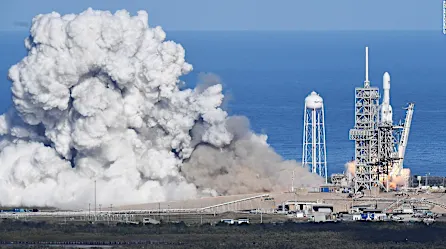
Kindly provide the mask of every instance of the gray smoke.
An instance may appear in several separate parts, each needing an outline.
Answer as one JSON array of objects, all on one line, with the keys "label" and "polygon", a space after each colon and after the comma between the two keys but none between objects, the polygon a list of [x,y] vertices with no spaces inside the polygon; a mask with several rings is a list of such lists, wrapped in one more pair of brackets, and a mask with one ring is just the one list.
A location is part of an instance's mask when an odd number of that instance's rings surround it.
[{"label": "gray smoke", "polygon": [[270,191],[283,188],[290,179],[291,170],[296,169],[296,186],[317,184],[321,179],[307,172],[292,161],[284,161],[266,144],[266,136],[253,134],[246,119],[236,117],[228,118],[227,112],[221,108],[224,98],[219,78],[213,75],[203,75],[196,89],[180,89],[184,84],[178,79],[192,70],[192,66],[185,61],[185,51],[182,46],[166,39],[166,33],[159,27],[149,27],[147,12],[139,11],[135,17],[123,9],[114,13],[89,9],[79,14],[61,15],[55,12],[36,16],[33,20],[29,37],[24,41],[28,55],[9,69],[9,77],[12,82],[13,105],[8,112],[0,116],[0,205],[23,205],[84,207],[93,200],[93,182],[97,183],[97,201],[105,206],[192,198],[210,194],[225,194]]},{"label": "gray smoke", "polygon": [[232,116],[227,119],[226,125],[228,130],[234,137],[232,141],[229,145],[222,148],[217,148],[211,145],[205,144],[201,144],[196,147],[191,156],[183,165],[181,169],[187,180],[194,183],[198,188],[215,190],[218,194],[236,194],[255,193],[277,191],[285,191],[290,189],[293,170],[295,178],[294,181],[296,187],[316,187],[324,181],[318,176],[310,173],[292,160],[284,161],[266,142],[266,135],[258,136],[251,132],[248,118],[241,116]]}]

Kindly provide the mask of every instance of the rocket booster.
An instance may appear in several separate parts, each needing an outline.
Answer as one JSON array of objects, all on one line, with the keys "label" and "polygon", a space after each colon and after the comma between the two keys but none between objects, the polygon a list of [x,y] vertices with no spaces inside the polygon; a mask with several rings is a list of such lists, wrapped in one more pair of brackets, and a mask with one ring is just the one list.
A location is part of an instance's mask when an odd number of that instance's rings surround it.
[{"label": "rocket booster", "polygon": [[392,119],[392,108],[390,104],[390,76],[388,72],[385,72],[383,76],[383,88],[384,92],[383,101],[381,107],[381,122],[384,123],[388,123],[392,124],[393,120]]}]

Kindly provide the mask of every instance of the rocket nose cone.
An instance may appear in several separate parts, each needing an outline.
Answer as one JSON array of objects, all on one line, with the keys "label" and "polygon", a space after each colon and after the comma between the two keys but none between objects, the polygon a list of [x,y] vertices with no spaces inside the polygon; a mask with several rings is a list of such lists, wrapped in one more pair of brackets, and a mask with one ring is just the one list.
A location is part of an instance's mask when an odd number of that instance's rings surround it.
[{"label": "rocket nose cone", "polygon": [[390,81],[390,74],[387,72],[385,72],[383,76],[383,81]]},{"label": "rocket nose cone", "polygon": [[383,88],[386,89],[390,89],[390,76],[388,72],[385,72],[383,76]]}]

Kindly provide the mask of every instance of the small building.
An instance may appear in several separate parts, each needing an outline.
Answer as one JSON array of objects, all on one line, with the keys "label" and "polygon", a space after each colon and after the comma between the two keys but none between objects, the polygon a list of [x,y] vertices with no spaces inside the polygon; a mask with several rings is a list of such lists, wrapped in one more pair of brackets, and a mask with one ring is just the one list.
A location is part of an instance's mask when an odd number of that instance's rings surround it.
[{"label": "small building", "polygon": [[366,213],[356,214],[352,217],[354,221],[384,221],[388,219],[387,215],[384,213],[380,213],[368,212]]},{"label": "small building", "polygon": [[349,182],[346,175],[344,174],[332,174],[331,177],[331,181],[333,185],[343,187],[348,187],[349,183]]},{"label": "small building", "polygon": [[313,221],[316,222],[325,222],[331,220],[331,215],[328,215],[324,213],[314,213],[313,216]]},{"label": "small building", "polygon": [[414,211],[413,207],[405,206],[403,206],[399,208],[393,210],[393,214],[410,214],[410,215],[414,214]]},{"label": "small building", "polygon": [[300,212],[305,214],[306,215],[311,214],[317,212],[325,213],[329,213],[331,214],[333,212],[334,208],[333,204],[322,203],[316,202],[310,202],[290,201],[286,201],[278,206],[277,211],[280,212],[287,212],[285,213],[294,212]]},{"label": "small building", "polygon": [[315,222],[323,222],[332,221],[336,218],[333,218],[333,212],[334,206],[331,204],[315,202],[307,202],[291,201],[287,201],[278,206],[278,212],[287,213],[285,214],[291,215],[296,218],[302,218],[306,217],[310,218]]},{"label": "small building", "polygon": [[372,208],[371,209],[371,205],[357,205],[359,206],[355,206],[350,210],[354,211],[351,213],[354,213],[353,217],[352,217],[354,221],[360,221],[358,220],[365,221],[383,221],[388,219],[387,215],[382,209]]}]

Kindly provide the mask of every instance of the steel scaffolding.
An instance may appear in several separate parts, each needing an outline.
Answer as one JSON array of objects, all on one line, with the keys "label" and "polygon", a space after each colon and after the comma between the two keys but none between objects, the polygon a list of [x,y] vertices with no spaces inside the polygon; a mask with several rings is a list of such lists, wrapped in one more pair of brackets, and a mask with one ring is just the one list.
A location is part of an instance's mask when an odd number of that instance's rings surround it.
[{"label": "steel scaffolding", "polygon": [[354,184],[355,192],[365,189],[371,189],[372,186],[377,186],[381,185],[378,175],[378,131],[377,127],[378,121],[379,97],[379,89],[374,87],[370,87],[369,83],[367,80],[363,88],[355,88],[355,128],[350,130],[350,140],[355,140],[355,179]]},{"label": "steel scaffolding", "polygon": [[[394,164],[398,157],[396,151],[396,142],[394,138],[394,130],[392,124],[381,124],[378,128],[378,164],[377,164],[380,182],[380,183],[385,183],[386,191],[389,191],[389,177],[390,173],[394,171]],[[381,188],[384,185],[380,184]]]},{"label": "steel scaffolding", "polygon": [[371,87],[368,75],[368,47],[366,47],[366,57],[365,62],[366,66],[365,71],[365,76],[364,87],[359,88],[355,88],[355,124],[354,129],[351,129],[349,133],[349,139],[355,141],[355,170],[354,187],[355,193],[364,189],[371,190],[372,186],[379,186],[383,184],[379,181],[378,158],[378,132],[379,110],[379,89],[375,87]]}]

